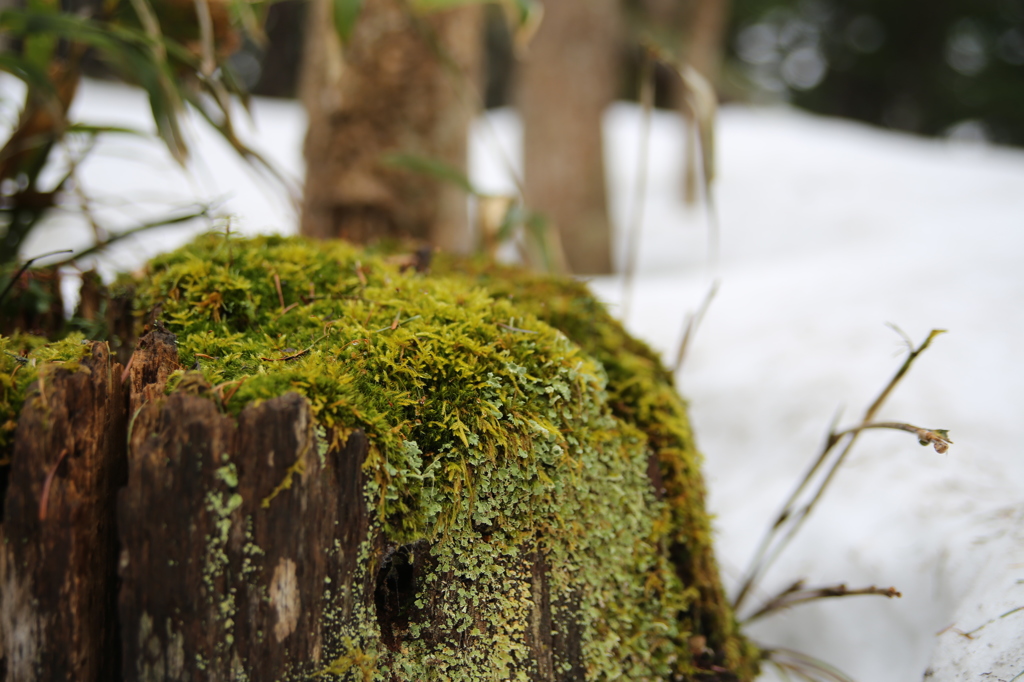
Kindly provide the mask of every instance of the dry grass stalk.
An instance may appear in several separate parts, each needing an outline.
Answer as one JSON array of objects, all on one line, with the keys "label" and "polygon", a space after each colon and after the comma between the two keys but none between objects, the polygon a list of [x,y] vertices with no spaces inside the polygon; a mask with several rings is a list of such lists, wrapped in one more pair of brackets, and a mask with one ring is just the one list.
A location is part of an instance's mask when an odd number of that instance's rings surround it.
[{"label": "dry grass stalk", "polygon": [[[734,601],[734,608],[739,610],[752,588],[790,542],[819,502],[840,467],[848,456],[861,432],[869,428],[895,428],[912,432],[925,444],[931,444],[940,452],[945,452],[951,442],[946,431],[922,429],[906,424],[889,422],[874,423],[875,416],[891,393],[909,370],[916,358],[928,348],[933,339],[945,331],[934,329],[919,347],[911,347],[907,358],[876,399],[868,408],[857,426],[838,432],[832,429],[821,451],[797,487],[784,504],[774,523],[767,532],[756,552],[740,589]],[[828,462],[832,462],[806,502],[800,502],[819,471],[823,470]],[[832,456],[837,444],[846,441],[837,455]]]}]

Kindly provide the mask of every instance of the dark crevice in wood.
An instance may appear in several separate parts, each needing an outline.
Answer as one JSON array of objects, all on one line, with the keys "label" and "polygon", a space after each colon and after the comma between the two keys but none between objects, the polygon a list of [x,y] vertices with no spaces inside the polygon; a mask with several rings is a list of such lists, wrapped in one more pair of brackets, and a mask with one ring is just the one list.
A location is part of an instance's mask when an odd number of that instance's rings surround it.
[{"label": "dark crevice in wood", "polygon": [[570,591],[556,599],[553,605],[553,623],[552,646],[554,668],[557,672],[555,678],[559,682],[576,682],[585,680],[586,670],[583,662],[582,647],[583,630],[580,618],[580,594]]},{"label": "dark crevice in wood", "polygon": [[661,469],[660,459],[656,452],[652,451],[648,453],[647,468],[647,473],[653,489],[655,496],[658,500],[662,500],[666,497],[667,493]]},{"label": "dark crevice in wood", "polygon": [[418,615],[415,603],[418,592],[423,580],[430,547],[428,541],[422,540],[414,543],[390,548],[385,552],[375,578],[374,602],[376,609],[376,617],[384,644],[393,651],[399,650],[404,634],[408,631],[410,623]]},{"label": "dark crevice in wood", "polygon": [[532,610],[529,627],[526,632],[528,645],[533,653],[535,670],[530,671],[532,679],[542,682],[552,682],[556,679],[554,669],[551,603],[547,561],[541,550],[527,554],[527,560],[531,567],[531,586]]},{"label": "dark crevice in wood", "polygon": [[[691,640],[691,645],[695,667],[710,670],[721,667],[724,662],[724,654],[721,641],[728,624],[723,621],[725,611],[718,600],[725,598],[722,593],[707,586],[706,581],[700,581],[698,574],[699,567],[697,563],[699,559],[684,543],[676,542],[669,546],[669,557],[676,568],[676,572],[683,584],[696,584],[701,591],[700,597],[694,601],[688,616],[695,623],[697,632],[706,634],[707,638],[701,635],[702,643],[698,648],[693,646],[695,640]],[[714,680],[720,682],[730,682],[739,678],[727,671],[723,672],[712,671],[699,679],[704,680]],[[713,570],[705,565],[704,570]]]}]

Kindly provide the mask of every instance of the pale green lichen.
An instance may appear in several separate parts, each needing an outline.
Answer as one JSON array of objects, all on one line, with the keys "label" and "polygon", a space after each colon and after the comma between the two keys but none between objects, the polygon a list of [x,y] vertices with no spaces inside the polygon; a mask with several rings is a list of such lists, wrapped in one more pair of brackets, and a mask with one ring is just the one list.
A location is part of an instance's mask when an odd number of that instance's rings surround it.
[{"label": "pale green lichen", "polygon": [[[747,680],[755,675],[757,652],[739,636],[718,582],[696,453],[683,406],[653,353],[624,333],[580,284],[510,271],[441,263],[442,276],[424,277],[344,244],[269,237],[246,241],[212,233],[176,252],[155,259],[137,289],[140,313],[161,306],[162,321],[178,336],[181,364],[199,369],[229,412],[293,390],[307,397],[319,426],[337,440],[359,427],[371,438],[366,495],[377,526],[393,547],[428,539],[432,569],[417,588],[421,600],[431,595],[433,621],[419,624],[413,605],[397,651],[384,647],[373,615],[359,605],[355,618],[328,630],[325,673],[354,679],[479,680],[524,678],[530,664],[529,626],[538,600],[531,568],[535,552],[544,554],[554,614],[572,613],[580,622],[586,678],[663,679],[698,675],[690,638],[702,635],[716,652],[713,662]],[[652,452],[665,494],[658,495],[648,473]],[[265,503],[289,487],[299,461]],[[375,557],[366,555],[358,565],[373,571]],[[218,500],[214,510],[228,509],[231,500]]]}]

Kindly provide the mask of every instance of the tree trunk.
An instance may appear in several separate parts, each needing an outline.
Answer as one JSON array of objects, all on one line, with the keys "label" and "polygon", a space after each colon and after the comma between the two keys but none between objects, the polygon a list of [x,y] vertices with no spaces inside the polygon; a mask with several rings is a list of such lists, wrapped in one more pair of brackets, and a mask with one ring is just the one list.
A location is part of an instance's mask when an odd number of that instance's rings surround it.
[{"label": "tree trunk", "polygon": [[520,72],[518,103],[524,125],[524,180],[527,205],[545,216],[558,231],[570,271],[580,274],[606,274],[612,272],[611,229],[607,206],[602,135],[602,114],[618,93],[621,38],[619,0],[549,0],[544,5],[544,17]]},{"label": "tree trunk", "polygon": [[348,43],[342,47],[333,25],[331,0],[314,0],[310,8],[302,92],[309,120],[305,151],[307,167],[301,234],[321,238],[342,238],[362,244],[383,239],[409,238],[455,252],[467,252],[470,243],[465,189],[434,175],[395,164],[395,155],[408,155],[465,172],[468,126],[475,112],[474,97],[482,50],[480,7],[469,6],[421,16],[411,14],[408,5],[398,0],[367,0]]},{"label": "tree trunk", "polygon": [[713,85],[717,82],[722,53],[723,43],[729,18],[730,6],[729,0],[697,0],[689,12],[687,31],[689,37],[686,55],[687,62]]}]

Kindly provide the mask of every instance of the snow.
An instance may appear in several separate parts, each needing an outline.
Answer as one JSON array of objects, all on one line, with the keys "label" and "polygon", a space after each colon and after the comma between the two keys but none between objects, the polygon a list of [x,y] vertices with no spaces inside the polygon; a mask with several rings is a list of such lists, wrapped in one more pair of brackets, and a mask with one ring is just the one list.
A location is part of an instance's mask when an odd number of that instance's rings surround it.
[{"label": "snow", "polygon": [[[679,119],[663,112],[654,116],[639,273],[627,324],[672,361],[682,333],[684,316],[698,308],[713,280],[721,284],[677,378],[691,410],[706,469],[721,566],[733,590],[763,532],[820,447],[834,414],[842,407],[841,426],[853,425],[903,361],[905,342],[886,323],[896,324],[919,344],[933,327],[946,329],[895,390],[878,419],[948,429],[956,445],[942,456],[901,431],[866,431],[823,502],[753,595],[754,604],[801,577],[811,585],[896,586],[903,598],[857,597],[801,606],[754,624],[748,631],[762,645],[788,647],[830,663],[861,682],[1024,679],[1024,608],[1024,556],[1024,468],[1018,422],[1024,411],[1024,365],[1016,354],[1024,323],[1024,152],[994,147],[915,138],[787,109],[734,107],[722,110],[717,131],[719,174],[714,190],[721,225],[718,263],[709,260],[707,212],[680,202],[683,137]],[[125,227],[185,202],[222,198],[221,210],[240,232],[295,231],[295,204],[273,184],[237,162],[214,134],[195,124],[191,171],[178,169],[158,144],[118,136],[102,143],[82,167],[88,193],[102,197],[104,219]],[[616,104],[605,117],[612,217],[623,227],[632,208],[641,118],[634,107]],[[256,99],[248,138],[293,177],[300,177],[304,117],[298,105]],[[520,136],[514,115],[504,110],[475,129],[470,162],[475,184],[491,192],[511,191],[512,184],[496,144],[515,160]],[[140,93],[117,85],[87,82],[72,114],[81,120],[152,127]],[[167,228],[126,242],[101,263],[106,271],[133,268],[157,251],[174,247],[208,225],[199,221],[190,228]],[[64,215],[24,250],[31,254],[83,243],[89,234],[80,221]],[[592,286],[615,310],[623,310],[621,277],[593,279]]]}]

